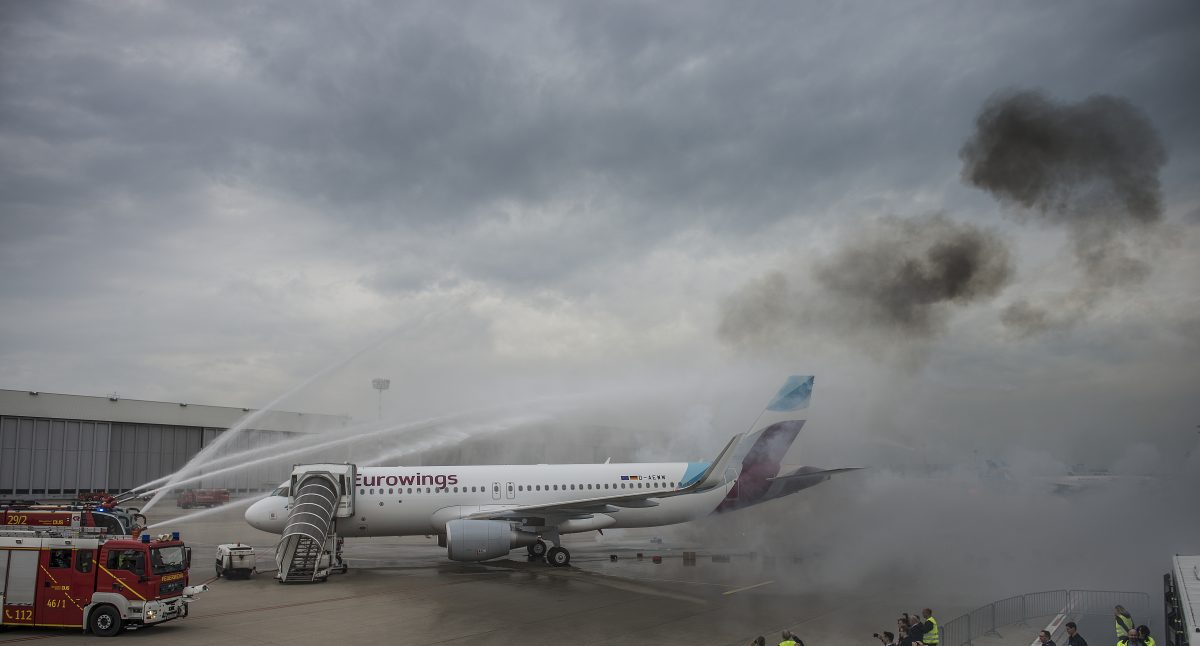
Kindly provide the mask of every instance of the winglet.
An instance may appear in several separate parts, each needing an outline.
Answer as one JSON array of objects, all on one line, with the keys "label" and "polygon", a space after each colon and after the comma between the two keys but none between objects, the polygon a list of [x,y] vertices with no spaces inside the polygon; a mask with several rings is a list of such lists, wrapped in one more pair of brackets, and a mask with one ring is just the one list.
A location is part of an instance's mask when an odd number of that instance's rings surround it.
[{"label": "winglet", "polygon": [[685,490],[698,490],[707,489],[724,483],[724,470],[732,457],[737,446],[742,437],[741,433],[731,438],[731,439],[713,462],[696,480],[694,484],[687,486]]}]

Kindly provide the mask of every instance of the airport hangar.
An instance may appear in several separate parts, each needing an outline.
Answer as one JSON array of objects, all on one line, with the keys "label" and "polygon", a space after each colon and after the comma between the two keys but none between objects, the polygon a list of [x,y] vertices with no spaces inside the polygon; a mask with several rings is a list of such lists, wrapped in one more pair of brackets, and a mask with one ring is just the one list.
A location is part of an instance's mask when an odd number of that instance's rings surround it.
[{"label": "airport hangar", "polygon": [[[115,396],[94,396],[0,389],[0,498],[71,499],[80,493],[98,491],[123,492],[174,472],[254,409],[131,399]],[[655,435],[621,428],[594,426],[566,428],[561,424],[543,424],[478,438],[399,459],[391,465],[531,463],[630,461],[667,450]],[[223,455],[268,446],[289,438],[345,427],[354,422],[348,416],[270,410],[219,452]],[[279,459],[214,476],[179,488],[224,488],[235,494],[268,491],[287,479],[293,463],[318,460],[322,455]],[[373,446],[357,446],[355,454],[379,455],[385,442],[375,442]],[[564,432],[587,442],[561,442]]]}]

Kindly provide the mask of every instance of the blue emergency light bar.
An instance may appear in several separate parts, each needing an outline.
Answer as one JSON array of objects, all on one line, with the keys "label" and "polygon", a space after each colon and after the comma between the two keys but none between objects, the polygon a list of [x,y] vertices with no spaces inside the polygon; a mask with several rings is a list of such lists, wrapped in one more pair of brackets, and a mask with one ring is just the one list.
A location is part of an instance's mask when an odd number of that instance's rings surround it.
[{"label": "blue emergency light bar", "polygon": [[150,543],[150,535],[148,534],[142,534],[141,537],[141,542],[144,543]]},{"label": "blue emergency light bar", "polygon": [[171,532],[171,537],[173,541],[177,541],[180,540],[180,532],[176,531]]}]

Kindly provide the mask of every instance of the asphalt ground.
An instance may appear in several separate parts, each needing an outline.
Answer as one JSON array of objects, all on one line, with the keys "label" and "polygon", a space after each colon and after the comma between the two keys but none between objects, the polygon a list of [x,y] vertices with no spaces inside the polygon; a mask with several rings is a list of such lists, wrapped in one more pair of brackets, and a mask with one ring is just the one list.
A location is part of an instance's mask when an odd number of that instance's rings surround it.
[{"label": "asphalt ground", "polygon": [[[172,520],[189,513],[166,504],[148,512],[151,522],[165,523],[153,531],[178,530],[193,549],[191,584],[208,582],[210,589],[192,604],[190,616],[153,627],[126,631],[114,641],[70,630],[10,629],[0,634],[0,645],[34,642],[45,645],[103,643],[281,645],[314,644],[484,644],[552,643],[633,645],[642,644],[747,644],[760,633],[776,644],[782,628],[798,633],[808,644],[878,644],[870,634],[893,626],[898,609],[932,604],[947,619],[978,605],[979,598],[939,598],[917,588],[896,589],[886,584],[851,590],[816,590],[804,582],[805,558],[803,554],[759,554],[703,545],[657,543],[654,530],[572,536],[565,543],[574,557],[569,568],[556,568],[524,558],[524,550],[515,550],[510,558],[476,564],[450,562],[433,537],[347,539],[345,551],[350,570],[323,583],[281,585],[272,578],[274,536],[246,526],[238,509],[222,510],[184,523]],[[215,579],[213,563],[217,544],[244,542],[256,547],[260,572],[246,580]],[[697,551],[696,565],[684,565],[684,550]]]}]

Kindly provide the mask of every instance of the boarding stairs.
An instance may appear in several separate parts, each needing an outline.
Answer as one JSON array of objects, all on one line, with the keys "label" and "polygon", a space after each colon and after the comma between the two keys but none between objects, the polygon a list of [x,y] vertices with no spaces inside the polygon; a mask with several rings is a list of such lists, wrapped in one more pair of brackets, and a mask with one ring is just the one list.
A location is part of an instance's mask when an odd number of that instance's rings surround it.
[{"label": "boarding stairs", "polygon": [[298,465],[293,470],[287,523],[276,549],[277,579],[284,583],[323,581],[331,571],[337,542],[336,521],[337,517],[347,517],[353,514],[354,465]]}]

